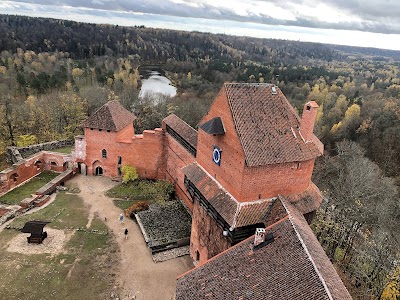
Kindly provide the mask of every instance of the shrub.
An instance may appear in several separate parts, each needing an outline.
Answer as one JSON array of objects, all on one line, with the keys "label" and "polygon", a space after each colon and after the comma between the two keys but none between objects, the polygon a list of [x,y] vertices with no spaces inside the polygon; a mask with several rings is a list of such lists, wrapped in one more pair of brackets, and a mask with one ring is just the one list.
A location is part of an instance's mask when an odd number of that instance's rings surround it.
[{"label": "shrub", "polygon": [[127,184],[127,183],[135,181],[138,177],[138,174],[136,168],[132,166],[127,165],[123,165],[121,170],[123,174],[123,178],[122,179],[123,183]]},{"label": "shrub", "polygon": [[144,201],[139,201],[131,206],[125,210],[125,214],[128,218],[128,216],[133,219],[135,214],[138,212],[142,211],[147,210],[149,209],[149,205],[148,202]]}]

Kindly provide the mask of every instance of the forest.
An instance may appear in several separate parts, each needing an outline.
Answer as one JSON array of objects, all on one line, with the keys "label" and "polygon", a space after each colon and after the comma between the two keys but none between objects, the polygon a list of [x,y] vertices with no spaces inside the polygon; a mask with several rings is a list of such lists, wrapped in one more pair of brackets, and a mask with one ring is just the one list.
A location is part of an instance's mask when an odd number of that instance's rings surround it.
[{"label": "forest", "polygon": [[[273,82],[280,88],[299,113],[306,101],[315,100],[319,105],[315,133],[325,145],[325,154],[316,161],[314,180],[324,194],[324,201],[312,226],[315,233],[355,299],[396,299],[400,299],[400,202],[399,197],[400,175],[400,52],[388,50],[300,42],[148,28],[143,26],[129,27],[83,23],[61,20],[4,15],[0,15],[0,144],[1,168],[7,167],[4,158],[6,146],[22,146],[59,139],[70,139],[83,132],[80,123],[109,99],[117,99],[137,116],[135,127],[137,132],[158,127],[165,116],[173,112],[195,128],[224,82]],[[139,99],[141,80],[139,67],[148,64],[160,65],[179,92],[174,98],[149,94]]]}]

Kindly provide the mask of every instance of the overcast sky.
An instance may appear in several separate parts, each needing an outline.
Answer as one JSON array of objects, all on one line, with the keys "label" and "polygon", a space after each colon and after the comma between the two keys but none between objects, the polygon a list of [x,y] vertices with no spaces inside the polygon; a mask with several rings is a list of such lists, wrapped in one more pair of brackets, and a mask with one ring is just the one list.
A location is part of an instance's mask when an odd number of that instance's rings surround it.
[{"label": "overcast sky", "polygon": [[96,23],[107,23],[123,25],[143,25],[150,27],[190,30],[262,37],[351,45],[365,46],[400,50],[400,0],[327,0],[323,1],[311,0],[160,0],[18,0],[11,1],[0,0],[0,13],[49,17]]}]

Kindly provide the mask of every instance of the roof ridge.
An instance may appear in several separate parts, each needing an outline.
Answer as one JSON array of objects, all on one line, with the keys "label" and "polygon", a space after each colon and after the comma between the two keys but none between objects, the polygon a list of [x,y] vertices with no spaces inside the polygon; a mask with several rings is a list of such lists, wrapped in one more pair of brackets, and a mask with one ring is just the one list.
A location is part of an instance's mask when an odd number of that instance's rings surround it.
[{"label": "roof ridge", "polygon": [[183,122],[183,123],[196,132],[198,132],[195,128],[190,125],[185,121],[181,118],[175,114],[173,113],[170,114],[163,119],[165,119],[171,116],[175,116],[176,117]]},{"label": "roof ridge", "polygon": [[310,253],[301,235],[296,227],[295,222],[294,224],[293,219],[295,219],[292,215],[289,209],[282,199],[281,202],[285,209],[288,213],[289,218],[288,218],[300,242],[302,246],[305,251],[308,258],[312,264],[317,274],[320,279],[323,286],[326,291],[328,296],[330,300],[334,300],[330,291],[325,281],[325,280],[317,267],[315,262]]}]

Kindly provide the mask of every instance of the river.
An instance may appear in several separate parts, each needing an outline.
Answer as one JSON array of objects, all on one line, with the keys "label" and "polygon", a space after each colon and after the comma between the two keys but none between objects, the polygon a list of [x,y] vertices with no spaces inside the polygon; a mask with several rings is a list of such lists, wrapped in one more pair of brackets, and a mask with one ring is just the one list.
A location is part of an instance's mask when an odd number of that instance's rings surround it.
[{"label": "river", "polygon": [[158,67],[150,68],[154,66],[144,66],[139,68],[139,72],[142,79],[142,85],[139,94],[139,98],[143,98],[147,94],[162,94],[173,98],[176,94],[176,88],[172,85],[170,80],[164,76],[164,72]]}]

